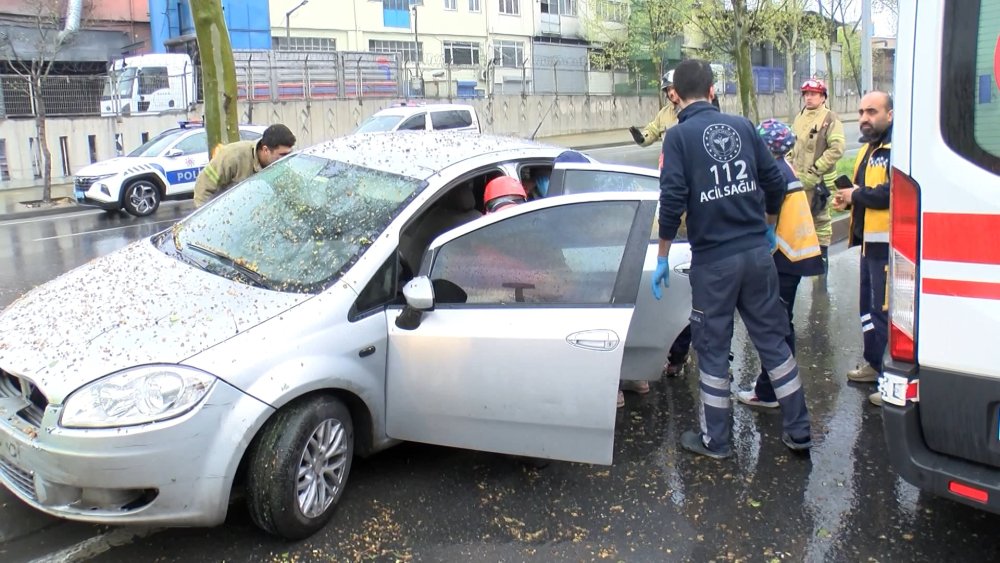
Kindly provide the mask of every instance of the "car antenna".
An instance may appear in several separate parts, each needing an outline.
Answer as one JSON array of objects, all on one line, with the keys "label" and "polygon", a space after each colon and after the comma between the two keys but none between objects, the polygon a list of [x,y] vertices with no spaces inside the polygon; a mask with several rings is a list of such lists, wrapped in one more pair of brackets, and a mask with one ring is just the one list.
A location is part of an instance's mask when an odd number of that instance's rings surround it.
[{"label": "car antenna", "polygon": [[552,102],[549,107],[543,115],[538,124],[531,135],[530,140],[534,141],[537,134],[540,128],[544,122],[547,116],[551,111],[556,103],[558,98],[554,98]]}]

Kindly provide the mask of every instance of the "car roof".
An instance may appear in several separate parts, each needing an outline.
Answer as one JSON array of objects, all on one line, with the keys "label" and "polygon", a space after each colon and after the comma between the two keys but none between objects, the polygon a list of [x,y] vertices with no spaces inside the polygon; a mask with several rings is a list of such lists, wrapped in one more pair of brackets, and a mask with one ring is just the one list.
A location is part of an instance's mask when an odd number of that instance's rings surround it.
[{"label": "car roof", "polygon": [[396,105],[385,108],[372,115],[378,116],[381,115],[398,115],[407,116],[423,112],[432,111],[455,110],[467,110],[475,114],[474,108],[470,105],[460,104],[420,104],[416,105]]},{"label": "car roof", "polygon": [[544,156],[554,157],[558,152],[565,149],[518,138],[446,130],[442,131],[402,131],[381,133],[366,133],[344,136],[304,149],[303,153],[424,180],[447,167],[472,158],[495,153],[507,153],[498,159]]}]

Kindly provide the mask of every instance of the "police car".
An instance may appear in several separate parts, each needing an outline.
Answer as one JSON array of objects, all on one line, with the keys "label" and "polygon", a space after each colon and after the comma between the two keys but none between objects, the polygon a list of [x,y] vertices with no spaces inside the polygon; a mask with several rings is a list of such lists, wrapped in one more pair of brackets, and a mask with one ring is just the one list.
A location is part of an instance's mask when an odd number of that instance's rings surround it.
[{"label": "police car", "polygon": [[[200,171],[209,161],[206,131],[201,123],[181,122],[178,127],[167,130],[152,138],[127,155],[95,163],[79,170],[74,178],[74,197],[79,204],[98,207],[115,212],[122,209],[135,216],[145,216],[154,213],[162,200],[188,196],[193,193],[195,182]],[[266,126],[240,125],[241,140],[255,140],[261,137]]]}]

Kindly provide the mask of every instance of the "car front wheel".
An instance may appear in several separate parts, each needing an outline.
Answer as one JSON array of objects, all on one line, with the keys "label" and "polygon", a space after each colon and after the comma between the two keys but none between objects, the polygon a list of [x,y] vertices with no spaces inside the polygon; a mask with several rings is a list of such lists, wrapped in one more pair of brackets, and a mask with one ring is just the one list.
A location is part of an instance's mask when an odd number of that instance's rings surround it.
[{"label": "car front wheel", "polygon": [[308,537],[324,526],[330,519],[344,490],[350,470],[354,451],[353,425],[348,409],[337,399],[330,397],[316,397],[289,405],[274,415],[258,436],[250,454],[246,489],[248,509],[254,522],[265,531],[292,540]]},{"label": "car front wheel", "polygon": [[151,180],[137,180],[130,183],[125,187],[123,201],[125,210],[132,215],[141,217],[149,215],[156,211],[160,203],[161,198],[159,188]]}]

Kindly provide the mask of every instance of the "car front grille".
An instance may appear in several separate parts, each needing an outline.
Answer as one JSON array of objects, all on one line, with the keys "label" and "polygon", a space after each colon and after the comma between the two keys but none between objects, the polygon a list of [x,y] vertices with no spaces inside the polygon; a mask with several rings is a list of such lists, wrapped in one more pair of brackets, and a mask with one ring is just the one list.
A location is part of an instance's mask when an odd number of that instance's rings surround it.
[{"label": "car front grille", "polygon": [[74,180],[74,184],[75,188],[81,190],[86,191],[97,179],[93,177],[76,177]]},{"label": "car front grille", "polygon": [[37,429],[41,426],[44,412],[48,404],[47,398],[34,384],[27,380],[0,370],[0,398],[22,397],[28,400],[30,404],[16,412],[17,416]]},{"label": "car front grille", "polygon": [[31,500],[37,502],[37,495],[35,489],[33,475],[29,472],[22,469],[0,456],[0,474],[8,484],[18,492],[29,498]]}]

